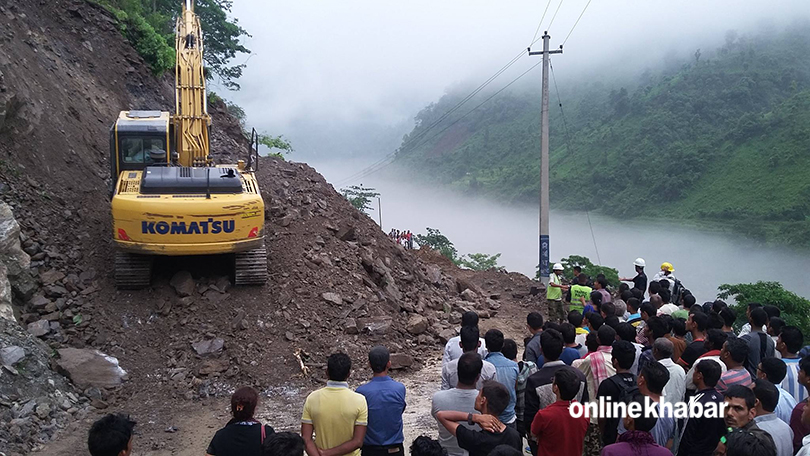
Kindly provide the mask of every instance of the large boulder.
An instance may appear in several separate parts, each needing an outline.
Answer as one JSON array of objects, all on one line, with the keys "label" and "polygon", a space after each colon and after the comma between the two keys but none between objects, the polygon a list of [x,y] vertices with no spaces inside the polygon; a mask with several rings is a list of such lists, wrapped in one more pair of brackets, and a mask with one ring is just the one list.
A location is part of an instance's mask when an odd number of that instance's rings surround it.
[{"label": "large boulder", "polygon": [[21,347],[17,346],[8,346],[0,349],[0,364],[8,366],[12,366],[21,360],[26,356],[25,350]]},{"label": "large boulder", "polygon": [[414,361],[413,357],[407,354],[403,353],[393,353],[390,355],[391,369],[397,370],[409,367],[413,365]]},{"label": "large boulder", "polygon": [[463,291],[462,291],[460,295],[463,300],[469,302],[474,302],[478,299],[478,295],[475,292],[468,288],[467,288]]},{"label": "large boulder", "polygon": [[22,250],[20,242],[20,226],[14,217],[11,207],[4,202],[0,202],[0,260],[7,269],[1,276],[7,277],[15,296],[21,300],[26,301],[32,297],[37,287],[37,284],[30,272],[30,256]]},{"label": "large boulder", "polygon": [[187,271],[179,271],[174,275],[170,281],[170,285],[174,288],[178,296],[183,297],[192,296],[195,288],[195,282],[191,274]]},{"label": "large boulder", "polygon": [[382,335],[386,334],[390,331],[393,322],[392,317],[388,316],[377,316],[359,320],[363,330],[373,335]]},{"label": "large boulder", "polygon": [[440,285],[442,280],[442,275],[441,270],[438,266],[432,265],[428,265],[426,269],[427,271],[427,276],[430,281],[433,285]]},{"label": "large boulder", "polygon": [[463,277],[457,277],[456,280],[457,292],[462,293],[466,289],[472,290],[474,292],[479,295],[484,295],[483,291],[473,282]]},{"label": "large boulder", "polygon": [[214,354],[219,352],[223,349],[224,345],[224,340],[220,338],[216,338],[212,339],[204,340],[191,344],[193,348],[198,355],[205,355]]},{"label": "large boulder", "polygon": [[57,363],[58,370],[70,379],[77,387],[84,389],[89,387],[112,388],[121,385],[127,374],[119,365],[118,360],[97,350],[87,349],[65,348],[57,351],[60,358]]},{"label": "large boulder", "polygon": [[342,298],[338,293],[330,292],[326,292],[322,294],[322,299],[327,302],[331,304],[340,306],[343,302]]},{"label": "large boulder", "polygon": [[7,269],[4,263],[0,263],[0,317],[7,320],[14,321],[14,313],[12,305],[12,300],[13,296],[12,287],[7,277]]},{"label": "large boulder", "polygon": [[412,315],[409,319],[407,323],[407,330],[410,334],[414,335],[418,335],[424,333],[428,328],[428,323],[427,319],[420,315]]},{"label": "large boulder", "polygon": [[30,334],[36,337],[42,337],[50,333],[50,322],[45,319],[41,319],[28,324],[27,329]]}]

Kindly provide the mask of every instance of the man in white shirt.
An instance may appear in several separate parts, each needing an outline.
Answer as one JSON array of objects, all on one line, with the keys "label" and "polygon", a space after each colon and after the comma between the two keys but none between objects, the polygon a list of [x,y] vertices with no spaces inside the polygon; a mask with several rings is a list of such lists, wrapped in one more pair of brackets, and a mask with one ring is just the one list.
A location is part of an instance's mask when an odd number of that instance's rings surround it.
[{"label": "man in white shirt", "polygon": [[[478,327],[473,326],[465,326],[461,328],[460,343],[460,347],[464,353],[475,353],[480,344]],[[456,388],[459,380],[458,367],[460,357],[445,364],[442,369],[442,379],[441,390],[447,390]],[[495,366],[491,363],[487,361],[483,361],[483,365],[478,379],[476,385],[476,389],[481,389],[484,382],[495,378],[497,374]]]},{"label": "man in white shirt", "polygon": [[[737,337],[743,337],[751,332],[751,324],[748,322],[750,318],[750,312],[755,308],[762,307],[762,304],[758,303],[749,303],[746,309],[746,323],[742,326],[740,331]],[[762,332],[766,332],[766,328],[764,325],[762,328]]]},{"label": "man in white shirt", "polygon": [[[458,359],[464,353],[460,346],[460,336],[455,336],[448,341],[445,347],[442,362],[442,366],[455,359]],[[463,314],[461,323],[462,327],[471,326],[478,328],[479,317],[477,313],[472,311],[468,311]],[[480,338],[480,345],[478,348],[478,353],[483,360],[487,356],[488,352],[483,338]]]},{"label": "man in white shirt", "polygon": [[756,416],[753,421],[758,427],[769,434],[775,443],[777,456],[793,456],[793,432],[789,426],[781,420],[773,413],[777,405],[779,396],[778,392],[773,384],[767,380],[763,379],[756,379],[753,385],[753,390],[756,396]]},{"label": "man in white shirt", "polygon": [[682,367],[673,362],[671,358],[673,353],[674,347],[673,343],[664,337],[655,340],[653,347],[653,357],[666,368],[670,375],[669,380],[664,387],[662,396],[665,401],[673,404],[684,400],[686,385],[686,374]]},{"label": "man in white shirt", "polygon": [[779,399],[774,414],[787,424],[790,424],[790,418],[793,410],[798,403],[794,397],[779,385],[785,377],[787,372],[787,366],[783,360],[776,358],[764,358],[760,363],[757,370],[757,378],[765,379],[774,384],[779,394]]}]

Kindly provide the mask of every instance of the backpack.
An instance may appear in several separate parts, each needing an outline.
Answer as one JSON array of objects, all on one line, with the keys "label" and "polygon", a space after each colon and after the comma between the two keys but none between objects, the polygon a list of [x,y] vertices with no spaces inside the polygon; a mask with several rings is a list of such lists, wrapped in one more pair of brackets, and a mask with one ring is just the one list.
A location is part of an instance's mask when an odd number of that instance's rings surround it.
[{"label": "backpack", "polygon": [[616,378],[618,376],[611,376],[606,380],[610,380],[620,391],[618,398],[611,399],[612,402],[622,402],[627,403],[631,402],[634,396],[639,393],[639,389],[636,383],[631,386],[627,385],[624,381]]},{"label": "backpack", "polygon": [[671,296],[670,303],[674,303],[676,305],[680,305],[681,298],[685,289],[682,284],[681,281],[676,278],[675,277],[674,282],[673,291]]}]

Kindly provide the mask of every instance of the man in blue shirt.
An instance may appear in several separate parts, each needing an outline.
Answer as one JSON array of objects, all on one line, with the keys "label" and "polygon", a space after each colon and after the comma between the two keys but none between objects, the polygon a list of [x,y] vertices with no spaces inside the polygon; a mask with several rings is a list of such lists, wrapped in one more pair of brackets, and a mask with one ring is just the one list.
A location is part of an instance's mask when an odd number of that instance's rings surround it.
[{"label": "man in blue shirt", "polygon": [[486,360],[494,365],[496,369],[496,380],[506,388],[510,396],[510,400],[507,406],[499,416],[499,420],[503,423],[516,428],[516,416],[515,412],[516,398],[516,383],[519,372],[517,363],[506,358],[501,352],[504,342],[504,335],[500,330],[494,329],[490,329],[485,335],[485,339],[487,346],[488,353]]},{"label": "man in blue shirt", "polygon": [[406,406],[406,390],[404,385],[393,380],[388,374],[391,365],[389,352],[384,346],[374,346],[369,353],[369,363],[373,373],[373,377],[369,382],[358,387],[356,391],[366,398],[369,416],[367,430],[361,450],[362,456],[404,456],[403,441],[404,441],[402,416]]}]

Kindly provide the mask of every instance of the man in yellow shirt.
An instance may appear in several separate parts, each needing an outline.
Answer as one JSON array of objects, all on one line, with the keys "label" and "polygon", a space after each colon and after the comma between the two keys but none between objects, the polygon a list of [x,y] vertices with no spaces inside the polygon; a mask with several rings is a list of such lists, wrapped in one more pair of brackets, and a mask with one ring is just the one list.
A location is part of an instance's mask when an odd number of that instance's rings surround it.
[{"label": "man in yellow shirt", "polygon": [[[364,440],[368,418],[368,410],[366,400],[364,396],[349,389],[347,381],[351,370],[351,361],[347,354],[337,353],[331,355],[327,361],[327,371],[328,379],[327,386],[311,393],[306,399],[301,420],[301,434],[304,439],[306,451],[309,456],[360,456],[360,449]],[[316,436],[313,441],[313,430]]]}]

